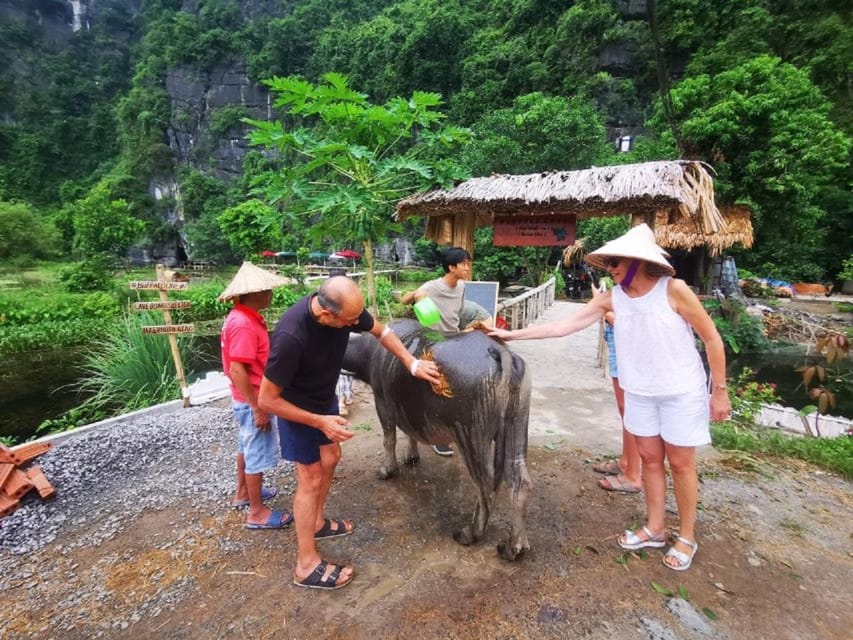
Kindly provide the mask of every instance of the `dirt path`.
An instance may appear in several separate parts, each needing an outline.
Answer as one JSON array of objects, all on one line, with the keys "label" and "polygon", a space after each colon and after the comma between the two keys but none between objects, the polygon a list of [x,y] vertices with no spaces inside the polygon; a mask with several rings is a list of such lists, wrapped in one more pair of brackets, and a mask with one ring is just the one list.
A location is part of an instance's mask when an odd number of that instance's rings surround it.
[{"label": "dirt path", "polygon": [[[613,495],[597,488],[591,460],[619,448],[618,424],[608,382],[594,366],[594,334],[515,346],[535,369],[529,464],[534,486],[527,518],[532,551],[515,564],[500,560],[494,549],[509,526],[505,492],[500,493],[484,542],[467,548],[453,542],[451,532],[468,518],[475,499],[460,458],[439,458],[423,447],[420,464],[404,468],[400,477],[383,483],[375,478],[381,459],[381,436],[368,389],[359,387],[350,420],[359,433],[345,448],[330,500],[330,514],[355,519],[358,530],[351,536],[321,544],[326,558],[354,563],[358,575],[350,586],[333,594],[298,589],[290,585],[295,539],[292,530],[254,532],[243,529],[241,514],[209,499],[177,503],[159,511],[150,511],[101,546],[78,545],[99,522],[71,522],[63,539],[20,561],[34,568],[32,577],[8,588],[2,598],[8,638],[404,638],[686,638],[847,638],[853,617],[853,501],[850,483],[803,465],[762,463],[757,472],[744,470],[742,462],[708,452],[701,460],[701,508],[697,529],[700,548],[693,568],[683,575],[663,568],[660,553],[622,554],[615,544],[616,533],[642,520],[642,495]],[[659,593],[652,585],[683,594],[688,600]],[[281,495],[272,504],[287,509],[291,499]],[[566,302],[553,312],[566,313]]]}]

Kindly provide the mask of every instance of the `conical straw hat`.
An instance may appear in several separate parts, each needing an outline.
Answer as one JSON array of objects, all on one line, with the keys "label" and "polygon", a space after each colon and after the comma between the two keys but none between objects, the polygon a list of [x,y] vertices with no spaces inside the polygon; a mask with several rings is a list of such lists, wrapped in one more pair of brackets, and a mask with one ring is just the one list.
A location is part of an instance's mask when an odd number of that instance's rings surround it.
[{"label": "conical straw hat", "polygon": [[225,301],[245,294],[270,290],[288,284],[288,280],[254,265],[246,260],[242,265],[223,293],[219,297],[219,301]]},{"label": "conical straw hat", "polygon": [[666,259],[669,254],[656,244],[654,233],[648,225],[644,223],[632,228],[621,236],[607,243],[598,249],[590,253],[585,257],[585,261],[596,268],[604,270],[604,258],[609,257],[619,257],[639,259],[660,267],[654,270],[672,275],[676,272]]}]

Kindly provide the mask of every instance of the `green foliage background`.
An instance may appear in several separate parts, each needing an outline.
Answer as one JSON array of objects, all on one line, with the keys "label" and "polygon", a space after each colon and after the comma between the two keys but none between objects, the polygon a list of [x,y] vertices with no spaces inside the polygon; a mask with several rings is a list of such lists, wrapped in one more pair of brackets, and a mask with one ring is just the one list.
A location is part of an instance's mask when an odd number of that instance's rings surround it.
[{"label": "green foliage background", "polygon": [[[176,167],[169,136],[187,115],[167,91],[167,74],[178,70],[203,74],[234,61],[245,64],[251,82],[296,74],[315,82],[329,71],[347,75],[352,89],[367,93],[374,105],[418,91],[441,93],[450,125],[472,128],[477,137],[454,157],[475,175],[582,168],[592,165],[685,157],[703,159],[715,167],[719,202],[747,201],[755,212],[756,246],[737,255],[738,263],[759,273],[794,280],[833,279],[853,252],[853,202],[850,167],[853,36],[849,11],[829,0],[673,0],[645,3],[657,10],[653,17],[620,0],[419,0],[269,0],[261,4],[227,0],[148,0],[137,5],[119,0],[99,0],[88,26],[61,40],[48,32],[42,23],[64,21],[67,4],[53,0],[34,3],[7,0],[12,10],[0,25],[0,202],[0,229],[21,229],[8,212],[12,203],[32,211],[37,233],[0,236],[0,260],[50,258],[84,252],[120,255],[128,244],[144,246],[182,238],[198,257],[233,262],[265,243],[280,242],[282,249],[317,248],[302,223],[285,216],[269,227],[266,214],[247,204],[254,179],[265,172],[269,158],[253,153],[245,157],[243,174],[224,181],[203,158],[191,166]],[[246,111],[237,103],[208,113],[207,134],[233,138]],[[637,138],[632,153],[615,155],[611,142],[625,131]],[[151,183],[176,181],[180,195],[153,200]],[[531,256],[486,248],[477,257],[529,262]],[[255,241],[237,226],[247,219],[264,227]],[[182,210],[184,228],[165,222],[170,207]]]}]

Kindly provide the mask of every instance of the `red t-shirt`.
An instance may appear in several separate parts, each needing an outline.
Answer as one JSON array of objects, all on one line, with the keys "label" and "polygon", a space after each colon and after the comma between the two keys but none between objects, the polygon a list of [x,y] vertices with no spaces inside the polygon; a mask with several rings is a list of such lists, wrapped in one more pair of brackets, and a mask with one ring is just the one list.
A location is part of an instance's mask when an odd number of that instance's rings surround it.
[{"label": "red t-shirt", "polygon": [[[253,388],[259,389],[270,350],[270,342],[266,323],[263,317],[256,311],[239,303],[236,303],[226,318],[221,331],[221,354],[224,373],[230,378],[230,364],[235,361],[249,365],[249,378]],[[239,402],[248,402],[231,382],[231,391],[233,399]]]}]

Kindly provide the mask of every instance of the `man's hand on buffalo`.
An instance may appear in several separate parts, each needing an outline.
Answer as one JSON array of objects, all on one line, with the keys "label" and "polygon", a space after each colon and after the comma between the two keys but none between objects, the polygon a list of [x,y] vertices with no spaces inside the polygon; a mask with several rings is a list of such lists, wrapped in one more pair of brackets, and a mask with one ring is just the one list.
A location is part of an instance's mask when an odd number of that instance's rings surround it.
[{"label": "man's hand on buffalo", "polygon": [[434,361],[426,360],[419,360],[414,372],[415,377],[428,382],[434,385],[440,383],[441,379],[439,369]]}]

